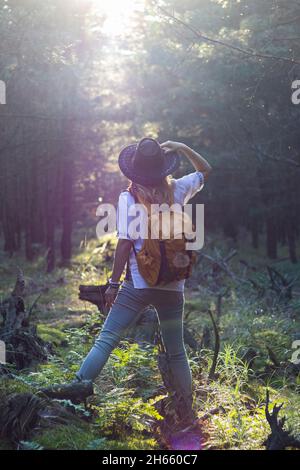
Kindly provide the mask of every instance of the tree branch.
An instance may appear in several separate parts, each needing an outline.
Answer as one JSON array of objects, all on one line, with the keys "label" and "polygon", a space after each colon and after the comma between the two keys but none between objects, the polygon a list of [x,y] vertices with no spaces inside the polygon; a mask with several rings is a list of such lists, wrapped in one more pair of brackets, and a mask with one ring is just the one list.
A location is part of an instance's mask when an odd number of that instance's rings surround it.
[{"label": "tree branch", "polygon": [[220,46],[225,47],[240,53],[249,57],[264,59],[274,60],[287,62],[295,64],[300,65],[300,61],[298,61],[292,58],[282,56],[278,56],[267,54],[262,53],[251,50],[244,49],[214,38],[209,37],[205,35],[192,26],[186,23],[182,20],[170,13],[164,8],[160,6],[154,0],[154,3],[159,10],[167,17],[175,21],[193,33],[197,38],[209,43]]}]

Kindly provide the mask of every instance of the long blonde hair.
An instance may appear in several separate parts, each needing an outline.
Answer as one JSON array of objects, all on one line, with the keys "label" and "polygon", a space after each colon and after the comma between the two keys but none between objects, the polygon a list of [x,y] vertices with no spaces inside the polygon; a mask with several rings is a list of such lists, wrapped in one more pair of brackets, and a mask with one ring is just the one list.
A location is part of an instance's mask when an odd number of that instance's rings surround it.
[{"label": "long blonde hair", "polygon": [[152,204],[161,204],[166,203],[169,205],[173,205],[173,196],[172,177],[167,175],[162,181],[162,182],[155,186],[145,186],[131,181],[128,189],[139,201],[141,203],[148,207]]}]

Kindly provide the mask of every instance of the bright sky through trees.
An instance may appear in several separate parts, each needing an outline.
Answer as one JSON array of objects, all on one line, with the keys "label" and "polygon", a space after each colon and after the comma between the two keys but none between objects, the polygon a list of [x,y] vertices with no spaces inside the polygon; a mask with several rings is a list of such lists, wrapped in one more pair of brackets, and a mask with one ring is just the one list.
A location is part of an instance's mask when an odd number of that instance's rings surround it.
[{"label": "bright sky through trees", "polygon": [[144,5],[144,0],[94,0],[95,6],[99,11],[105,15],[105,22],[102,31],[110,36],[117,36],[122,33],[124,29],[128,28],[133,17],[135,12],[143,9]]}]

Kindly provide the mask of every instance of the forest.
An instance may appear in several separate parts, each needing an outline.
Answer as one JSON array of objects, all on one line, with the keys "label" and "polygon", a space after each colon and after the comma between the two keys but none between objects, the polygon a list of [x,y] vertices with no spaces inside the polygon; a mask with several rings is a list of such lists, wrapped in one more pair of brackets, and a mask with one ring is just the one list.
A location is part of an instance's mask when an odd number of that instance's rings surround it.
[{"label": "forest", "polygon": [[[192,199],[193,204],[205,204],[205,240],[185,289],[184,339],[194,383],[194,397],[202,429],[196,441],[202,450],[300,450],[300,184],[300,99],[300,0],[0,0],[0,450],[177,450],[194,448],[191,441],[179,444],[170,431],[175,406],[168,385],[165,355],[156,314],[149,306],[114,351],[92,387],[71,384],[75,374],[106,320],[104,293],[111,274],[117,240],[115,231],[97,238],[98,207],[101,202],[117,204],[119,195],[129,184],[119,170],[118,158],[121,148],[144,137],[183,142],[207,158],[213,169],[202,191]],[[194,170],[184,158],[174,176],[178,178]],[[60,386],[70,382],[68,394]]]}]

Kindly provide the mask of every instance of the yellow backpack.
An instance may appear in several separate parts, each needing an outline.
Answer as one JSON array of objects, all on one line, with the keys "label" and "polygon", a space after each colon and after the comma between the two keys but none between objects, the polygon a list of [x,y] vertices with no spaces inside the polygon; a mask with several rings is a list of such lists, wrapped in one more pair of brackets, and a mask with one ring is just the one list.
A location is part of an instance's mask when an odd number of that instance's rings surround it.
[{"label": "yellow backpack", "polygon": [[[186,238],[183,228],[188,226],[193,227],[192,222],[187,214],[183,211],[182,206],[180,211],[175,211],[169,210],[161,212],[151,213],[151,207],[141,199],[138,194],[134,194],[130,191],[134,197],[136,202],[142,204],[146,207],[148,215],[148,238],[144,239],[141,250],[137,252],[133,244],[133,249],[137,260],[138,270],[141,275],[151,287],[185,279],[190,277],[192,269],[196,259],[196,255],[195,250],[186,250],[186,242],[192,240]],[[171,188],[171,206],[174,202],[174,195]],[[151,229],[156,234],[157,238],[151,237]]]}]

